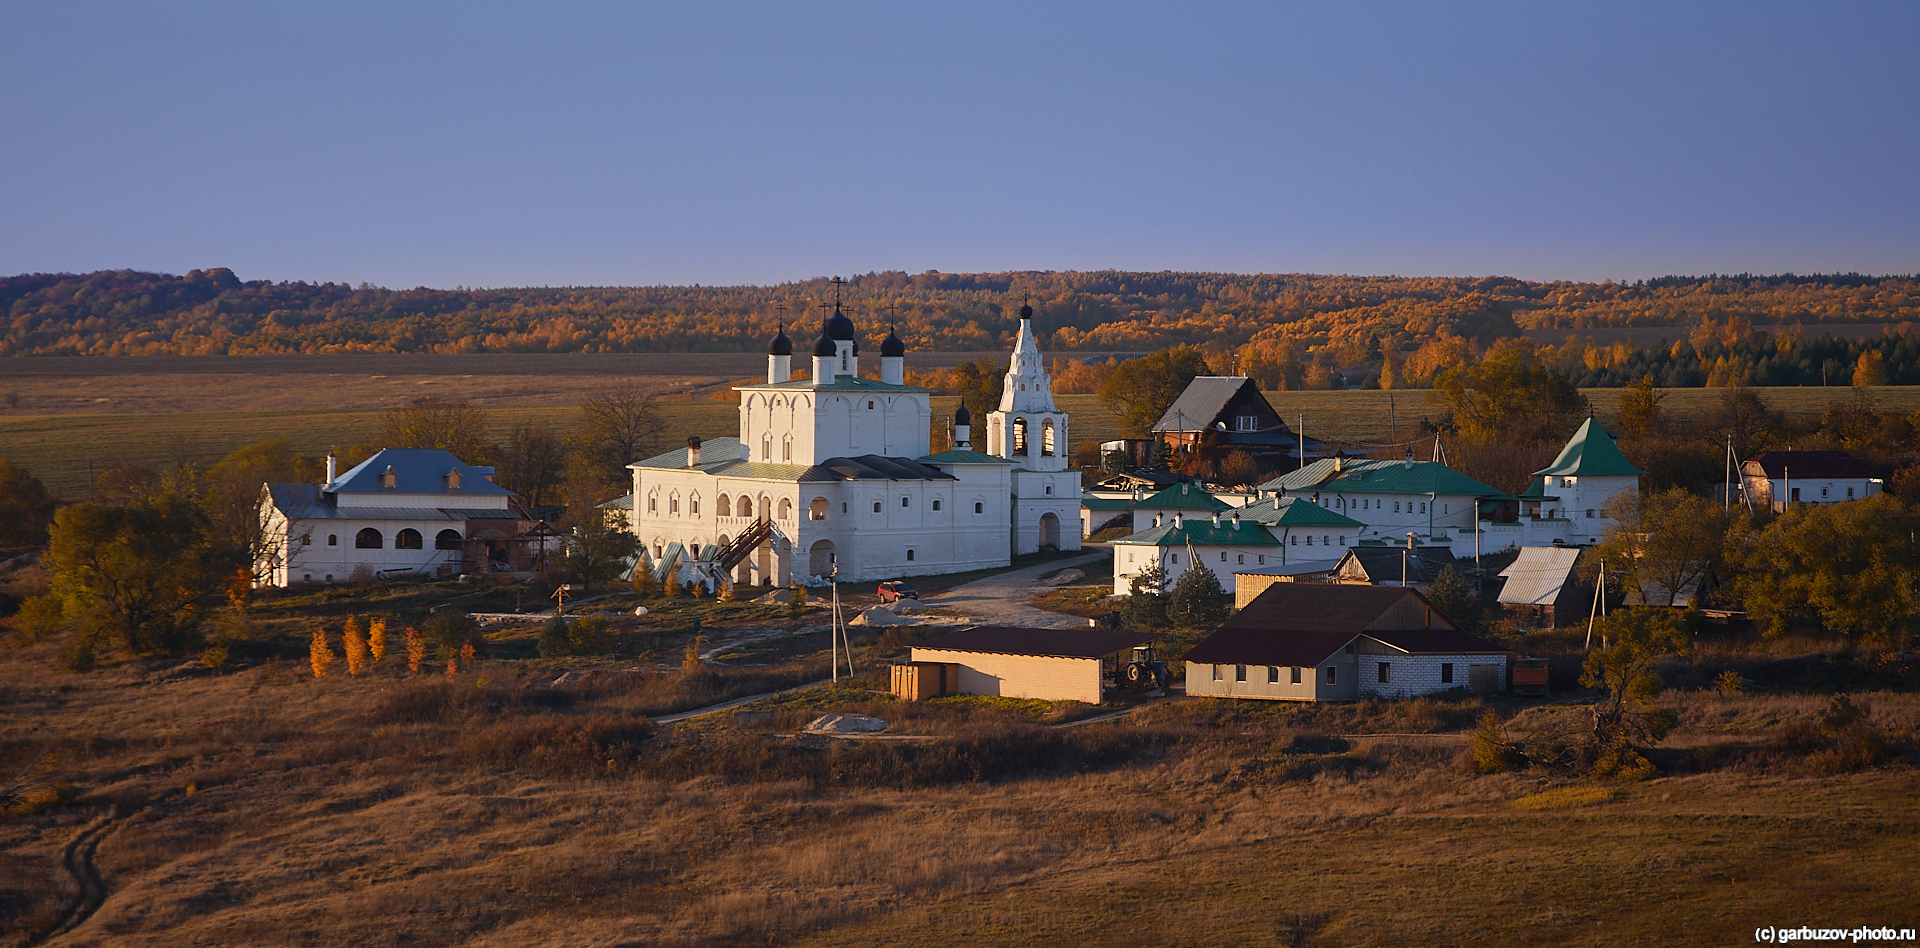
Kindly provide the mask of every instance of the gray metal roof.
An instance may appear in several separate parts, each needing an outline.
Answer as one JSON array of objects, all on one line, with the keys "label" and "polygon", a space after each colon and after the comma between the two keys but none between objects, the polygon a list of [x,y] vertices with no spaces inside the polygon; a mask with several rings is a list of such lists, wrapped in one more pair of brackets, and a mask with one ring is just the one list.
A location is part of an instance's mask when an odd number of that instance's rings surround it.
[{"label": "gray metal roof", "polygon": [[316,485],[305,483],[270,483],[265,486],[273,506],[289,519],[328,519],[418,521],[460,521],[472,519],[492,519],[515,520],[533,518],[522,510],[489,508],[479,509],[385,506],[350,506],[343,510]]},{"label": "gray metal roof", "polygon": [[1583,551],[1577,547],[1522,547],[1516,561],[1498,574],[1507,580],[1498,597],[1499,602],[1509,604],[1554,605],[1571,581],[1574,570]]},{"label": "gray metal roof", "polygon": [[1193,379],[1153,427],[1152,431],[1202,431],[1215,421],[1231,400],[1245,387],[1252,383],[1248,377],[1217,377],[1201,376]]}]

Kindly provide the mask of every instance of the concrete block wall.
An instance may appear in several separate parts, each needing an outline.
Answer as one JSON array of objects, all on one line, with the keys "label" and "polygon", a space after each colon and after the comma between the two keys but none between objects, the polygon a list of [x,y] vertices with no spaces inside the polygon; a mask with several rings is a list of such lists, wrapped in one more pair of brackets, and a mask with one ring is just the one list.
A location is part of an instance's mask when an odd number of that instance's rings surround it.
[{"label": "concrete block wall", "polygon": [[[1471,665],[1496,665],[1499,669],[1499,690],[1503,692],[1508,688],[1508,656],[1503,653],[1488,654],[1367,654],[1358,656],[1355,678],[1360,697],[1406,697],[1443,692],[1455,688],[1468,688],[1470,669]],[[1441,664],[1453,664],[1453,681],[1447,684],[1441,681]],[[1378,666],[1381,662],[1389,665],[1389,682],[1381,683],[1378,679]]]}]

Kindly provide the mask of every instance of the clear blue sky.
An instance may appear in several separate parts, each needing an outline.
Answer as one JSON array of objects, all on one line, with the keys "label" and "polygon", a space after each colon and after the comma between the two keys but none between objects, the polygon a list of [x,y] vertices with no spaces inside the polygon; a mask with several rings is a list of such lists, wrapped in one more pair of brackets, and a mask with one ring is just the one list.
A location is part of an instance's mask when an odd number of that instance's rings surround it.
[{"label": "clear blue sky", "polygon": [[0,273],[231,266],[242,278],[328,280],[401,287],[770,282],[873,270],[1138,269],[1635,279],[1672,273],[1817,271],[1920,272],[1920,3],[1368,4],[1008,4],[164,3],[13,0],[0,8]]}]

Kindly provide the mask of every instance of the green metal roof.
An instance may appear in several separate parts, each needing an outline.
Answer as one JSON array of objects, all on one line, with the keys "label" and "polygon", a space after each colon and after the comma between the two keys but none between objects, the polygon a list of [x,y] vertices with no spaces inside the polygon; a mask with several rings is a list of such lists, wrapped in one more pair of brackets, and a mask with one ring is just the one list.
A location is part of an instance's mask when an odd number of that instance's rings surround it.
[{"label": "green metal roof", "polygon": [[1244,520],[1236,526],[1225,519],[1216,527],[1210,519],[1192,518],[1178,525],[1169,523],[1114,540],[1114,544],[1162,546],[1184,546],[1190,543],[1194,546],[1280,546],[1280,542],[1261,524]]},{"label": "green metal roof", "polygon": [[1214,497],[1211,493],[1192,485],[1183,483],[1172,486],[1133,504],[1136,509],[1173,510],[1194,510],[1209,511],[1229,509],[1229,505]]},{"label": "green metal roof", "polygon": [[1349,518],[1299,497],[1289,497],[1261,501],[1236,510],[1243,520],[1251,520],[1272,526],[1284,528],[1327,527],[1338,528],[1355,528],[1365,526],[1362,522]]},{"label": "green metal roof", "polygon": [[1594,418],[1589,417],[1582,425],[1548,468],[1533,473],[1537,476],[1637,476],[1646,473],[1632,466],[1620,451],[1612,438],[1599,426]]},{"label": "green metal roof", "polygon": [[1011,460],[993,456],[978,451],[954,449],[921,457],[915,460],[923,463],[944,464],[1014,464]]},{"label": "green metal roof", "polygon": [[1456,471],[1442,463],[1355,459],[1343,459],[1337,471],[1335,459],[1323,459],[1259,485],[1261,491],[1356,493],[1419,495],[1432,494],[1476,497],[1504,495],[1500,490]]},{"label": "green metal roof", "polygon": [[[778,480],[797,480],[811,468],[805,465],[777,464],[742,461],[739,440],[733,436],[702,440],[702,462],[698,469],[707,474]],[[628,468],[675,469],[685,470],[687,449],[683,446],[631,464]]]}]

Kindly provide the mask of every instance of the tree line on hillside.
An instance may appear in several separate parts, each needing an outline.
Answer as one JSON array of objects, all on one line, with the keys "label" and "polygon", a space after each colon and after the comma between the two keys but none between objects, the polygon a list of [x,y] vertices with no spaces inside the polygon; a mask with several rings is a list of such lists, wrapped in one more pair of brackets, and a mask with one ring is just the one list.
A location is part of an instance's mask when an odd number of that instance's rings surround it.
[{"label": "tree line on hillside", "polygon": [[[1669,277],[1635,283],[1539,283],[1511,279],[1032,271],[974,274],[884,272],[854,276],[844,287],[846,308],[875,335],[893,325],[912,349],[1004,350],[1017,330],[1020,301],[1033,303],[1042,345],[1052,352],[1150,350],[1181,345],[1199,345],[1219,367],[1258,377],[1270,388],[1325,388],[1361,376],[1385,387],[1429,385],[1436,370],[1536,328],[1689,327],[1691,350],[1631,365],[1633,352],[1578,340],[1555,348],[1555,362],[1598,374],[1580,384],[1619,385],[1651,372],[1664,384],[1711,384],[1716,375],[1749,384],[1810,384],[1832,360],[1855,361],[1861,351],[1817,347],[1819,323],[1876,322],[1892,326],[1920,319],[1920,281],[1908,276]],[[761,287],[638,287],[399,290],[331,283],[242,281],[228,269],[216,268],[179,276],[131,271],[23,275],[0,279],[1,355],[106,355],[394,352],[599,352],[758,351],[782,324],[810,332],[840,288],[818,279]],[[1913,362],[1905,351],[1883,351],[1890,379],[1904,378]],[[1700,328],[1719,336],[1723,351],[1704,351]],[[1781,354],[1787,339],[1810,350]]]}]

